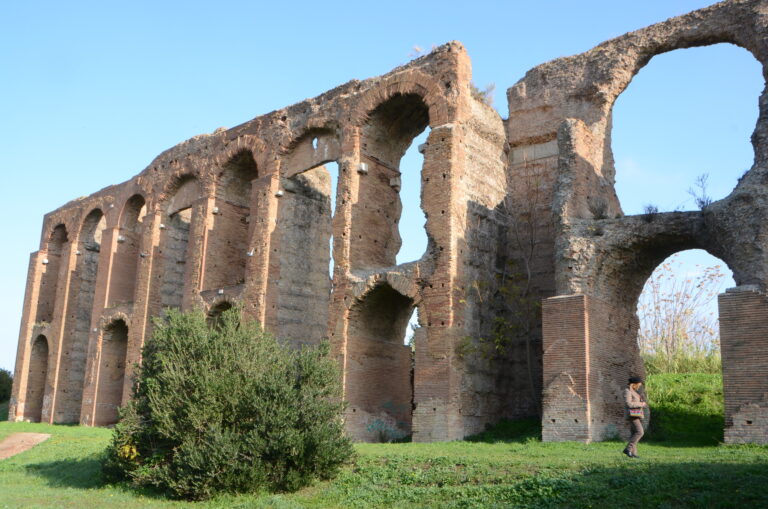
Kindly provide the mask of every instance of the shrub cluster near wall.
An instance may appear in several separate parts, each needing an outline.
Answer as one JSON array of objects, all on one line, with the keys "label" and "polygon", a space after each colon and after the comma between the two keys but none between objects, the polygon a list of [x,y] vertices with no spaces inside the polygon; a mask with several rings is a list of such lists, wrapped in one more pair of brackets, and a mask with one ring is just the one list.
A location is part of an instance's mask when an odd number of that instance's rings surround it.
[{"label": "shrub cluster near wall", "polygon": [[211,322],[199,311],[183,313],[170,309],[164,322],[158,321],[152,338],[146,345],[133,399],[124,409],[107,454],[106,469],[111,478],[128,478],[133,484],[154,486],[180,498],[205,499],[219,492],[245,492],[266,489],[274,491],[292,491],[307,485],[315,478],[331,478],[352,455],[352,446],[343,433],[340,377],[336,363],[327,356],[327,346],[303,348],[297,351],[280,344],[253,321],[240,320],[240,309],[234,308],[223,313],[218,321]]}]

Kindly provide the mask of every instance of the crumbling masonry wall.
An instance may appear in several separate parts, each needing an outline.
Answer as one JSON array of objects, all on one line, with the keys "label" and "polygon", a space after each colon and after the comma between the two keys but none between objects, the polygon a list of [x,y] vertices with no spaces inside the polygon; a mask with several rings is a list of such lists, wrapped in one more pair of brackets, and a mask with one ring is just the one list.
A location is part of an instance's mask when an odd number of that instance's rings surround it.
[{"label": "crumbling masonry wall", "polygon": [[[765,395],[744,380],[765,375],[764,344],[768,344],[764,298],[768,249],[767,94],[760,97],[760,114],[753,138],[756,162],[729,196],[699,212],[659,213],[652,219],[623,215],[615,190],[610,138],[612,105],[636,73],[656,54],[681,48],[725,42],[747,49],[763,64],[768,56],[766,0],[731,0],[612,39],[587,52],[541,64],[508,90],[509,118],[505,119],[472,94],[470,61],[462,45],[454,41],[380,77],[346,83],[319,96],[261,116],[236,127],[194,137],[162,153],[136,177],[71,202],[45,216],[39,250],[30,259],[10,413],[10,419],[104,425],[116,421],[116,408],[130,397],[132,370],[152,329],[152,319],[167,308],[204,309],[213,324],[222,310],[236,304],[284,341],[297,345],[328,339],[342,369],[347,431],[357,440],[390,440],[412,435],[414,441],[459,439],[503,418],[542,415],[544,440],[601,440],[625,431],[620,394],[628,376],[644,372],[636,344],[636,302],[646,278],[669,254],[701,247],[727,263],[743,291],[723,295],[720,301],[728,441],[766,441]],[[426,217],[427,249],[420,258],[400,265],[401,159],[417,134],[430,130],[422,152],[420,205]],[[417,309],[419,324],[410,347],[402,344],[409,318]]]}]

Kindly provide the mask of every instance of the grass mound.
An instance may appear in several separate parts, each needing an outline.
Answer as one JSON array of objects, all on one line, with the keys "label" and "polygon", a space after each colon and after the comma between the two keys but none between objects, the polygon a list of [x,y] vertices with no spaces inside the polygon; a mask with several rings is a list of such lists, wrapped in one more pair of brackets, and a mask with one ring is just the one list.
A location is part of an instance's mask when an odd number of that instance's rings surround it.
[{"label": "grass mound", "polygon": [[688,373],[686,374],[657,374],[648,376],[646,390],[651,410],[651,421],[646,440],[685,443],[693,445],[714,445],[723,441],[724,412],[722,376],[718,374],[700,373]]}]

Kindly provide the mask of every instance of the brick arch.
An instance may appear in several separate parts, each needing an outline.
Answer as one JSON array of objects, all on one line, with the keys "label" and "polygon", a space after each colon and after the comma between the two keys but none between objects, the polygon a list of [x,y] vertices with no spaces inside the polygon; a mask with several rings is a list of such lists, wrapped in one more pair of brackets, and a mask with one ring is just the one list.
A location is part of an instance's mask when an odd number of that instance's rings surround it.
[{"label": "brick arch", "polygon": [[55,227],[51,229],[46,242],[42,253],[44,266],[44,271],[42,275],[39,290],[35,322],[40,323],[44,322],[49,323],[52,321],[59,282],[59,276],[62,257],[66,249],[65,245],[69,242],[68,231],[64,223],[58,223]]},{"label": "brick arch", "polygon": [[194,181],[198,187],[198,192],[193,200],[199,199],[206,196],[205,190],[202,182],[197,173],[184,170],[175,173],[168,178],[157,198],[157,207],[167,206],[169,201],[174,197],[185,184]]},{"label": "brick arch", "polygon": [[123,321],[129,328],[131,325],[131,317],[126,313],[122,311],[115,311],[105,315],[100,318],[99,322],[99,326],[101,330],[103,330],[118,321]]},{"label": "brick arch", "polygon": [[103,328],[100,340],[98,376],[95,395],[93,424],[99,426],[114,424],[118,419],[118,409],[122,404],[125,385],[126,363],[128,344],[128,321],[123,313],[115,313]]},{"label": "brick arch", "polygon": [[160,221],[160,236],[159,243],[155,248],[155,254],[158,259],[153,264],[153,284],[151,288],[153,299],[158,307],[152,310],[151,314],[159,314],[165,307],[180,308],[182,304],[184,284],[188,279],[190,252],[190,240],[196,238],[190,234],[202,218],[201,205],[204,195],[200,180],[195,174],[184,172],[177,175],[168,183],[156,205]]},{"label": "brick arch", "polygon": [[386,281],[380,280],[354,300],[349,309],[348,316],[344,397],[348,404],[346,412],[347,428],[356,439],[368,441],[386,441],[403,437],[411,434],[414,395],[413,378],[413,357],[411,347],[403,344],[408,322],[417,305],[413,298],[404,295]]},{"label": "brick arch", "polygon": [[226,145],[224,149],[218,151],[212,155],[212,163],[214,168],[219,168],[223,166],[233,159],[236,155],[244,151],[248,151],[252,156],[256,166],[259,170],[261,176],[263,169],[267,167],[270,156],[270,151],[268,145],[261,139],[255,136],[249,135],[243,135],[238,137]]},{"label": "brick arch", "polygon": [[57,390],[63,397],[57,397],[54,422],[60,423],[79,422],[85,377],[87,352],[91,330],[93,306],[98,273],[101,260],[102,236],[106,223],[104,214],[100,208],[95,207],[83,218],[75,243],[75,269],[70,279],[69,293],[70,297],[66,316],[72,318],[66,320],[60,355],[60,366],[58,374]]},{"label": "brick arch", "polygon": [[32,342],[28,372],[26,373],[27,379],[23,419],[35,422],[41,421],[49,364],[49,359],[50,347],[48,339],[44,334],[38,334]]},{"label": "brick arch", "polygon": [[[763,67],[763,76],[766,71],[766,60],[761,60],[753,47],[743,44],[739,34],[731,32],[718,32],[713,29],[713,33],[702,33],[690,38],[679,40],[680,36],[676,33],[671,35],[672,41],[638,44],[631,58],[617,62],[615,67],[608,72],[611,80],[605,87],[612,93],[605,94],[606,103],[604,117],[601,121],[606,123],[605,132],[603,166],[599,172],[612,180],[615,173],[611,136],[613,129],[613,109],[618,99],[627,89],[636,75],[657,56],[686,48],[705,47],[722,43],[732,44],[749,52]],[[751,140],[753,151],[755,156],[754,165],[748,170],[749,174],[768,154],[768,144],[761,142],[761,134],[768,125],[768,89],[764,89],[758,100],[758,116]],[[619,202],[614,190],[614,195],[609,200]]]},{"label": "brick arch", "polygon": [[328,136],[332,136],[340,139],[342,135],[342,129],[336,120],[323,119],[311,119],[300,129],[296,135],[291,137],[289,141],[280,149],[280,154],[287,154],[295,150],[301,142],[311,137]]},{"label": "brick arch", "polygon": [[202,290],[208,290],[244,284],[248,257],[247,253],[252,229],[250,225],[252,209],[258,209],[258,195],[254,187],[254,183],[261,173],[252,151],[243,147],[238,150],[229,150],[230,157],[215,169],[215,185],[212,208],[209,212],[207,223],[207,241],[205,247],[204,263],[202,279]]},{"label": "brick arch", "polygon": [[[147,201],[142,193],[134,193],[124,202],[120,212],[118,223],[121,229],[127,229],[131,231],[136,231],[137,223],[141,221],[142,217],[146,214]],[[144,209],[144,214],[142,214],[142,209]]]},{"label": "brick arch", "polygon": [[[383,81],[380,85],[364,94],[355,105],[350,116],[352,126],[362,127],[367,120],[369,115],[379,106],[398,94],[403,95],[411,94],[418,95],[425,103],[429,112],[429,126],[433,128],[452,121],[456,113],[455,106],[450,103],[438,79],[414,70],[409,72],[407,77],[391,77]],[[453,86],[459,86],[456,82]]]},{"label": "brick arch", "polygon": [[[394,266],[402,244],[399,228],[402,206],[400,195],[401,180],[400,163],[408,148],[416,137],[433,123],[429,105],[425,99],[424,90],[396,83],[386,87],[381,87],[371,96],[376,100],[374,108],[367,111],[358,129],[361,171],[362,176],[358,177],[357,197],[353,198],[352,211],[352,225],[349,242],[350,263],[352,270],[368,270]],[[426,153],[420,173],[429,166],[434,167],[439,163],[436,159],[441,151],[442,138],[430,140],[434,148]]]},{"label": "brick arch", "polygon": [[133,302],[142,243],[142,238],[148,207],[143,194],[136,193],[126,200],[121,208],[119,217],[115,250],[113,254],[111,273],[108,291],[108,306],[124,303]]}]

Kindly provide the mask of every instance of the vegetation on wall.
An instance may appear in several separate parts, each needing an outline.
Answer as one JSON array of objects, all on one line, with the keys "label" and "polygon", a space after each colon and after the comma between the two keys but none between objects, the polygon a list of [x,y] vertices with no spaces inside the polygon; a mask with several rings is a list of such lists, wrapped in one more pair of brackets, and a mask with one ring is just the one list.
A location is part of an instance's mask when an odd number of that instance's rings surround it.
[{"label": "vegetation on wall", "polygon": [[132,401],[123,410],[105,461],[105,470],[111,479],[126,479],[137,486],[154,486],[180,499],[205,499],[222,492],[294,491],[318,479],[331,479],[352,455],[352,446],[343,433],[340,377],[336,363],[328,357],[328,345],[293,350],[263,331],[256,322],[241,318],[240,309],[234,308],[224,312],[214,324],[207,324],[205,315],[199,311],[183,313],[170,309],[165,321],[156,321],[153,336],[145,346]]}]

